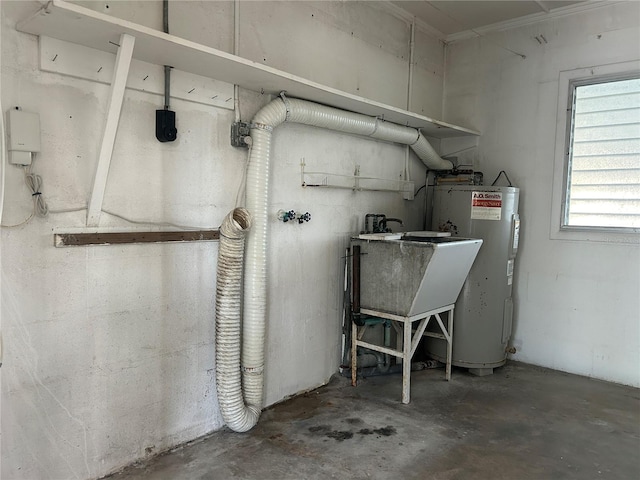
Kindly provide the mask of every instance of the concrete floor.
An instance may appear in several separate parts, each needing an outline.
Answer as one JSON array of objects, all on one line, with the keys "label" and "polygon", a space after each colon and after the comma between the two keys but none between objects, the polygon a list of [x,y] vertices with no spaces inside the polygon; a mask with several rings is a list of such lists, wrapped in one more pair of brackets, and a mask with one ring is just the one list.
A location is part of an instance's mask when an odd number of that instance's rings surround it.
[{"label": "concrete floor", "polygon": [[412,372],[412,402],[408,406],[400,403],[401,376],[369,377],[354,388],[343,377],[336,377],[325,387],[274,406],[264,412],[256,428],[244,435],[223,430],[142,464],[133,466],[110,478],[114,480],[153,479],[327,479],[510,479],[640,479],[640,390],[517,363],[510,363],[491,376],[478,378],[456,368],[449,383],[443,380],[443,369]]}]

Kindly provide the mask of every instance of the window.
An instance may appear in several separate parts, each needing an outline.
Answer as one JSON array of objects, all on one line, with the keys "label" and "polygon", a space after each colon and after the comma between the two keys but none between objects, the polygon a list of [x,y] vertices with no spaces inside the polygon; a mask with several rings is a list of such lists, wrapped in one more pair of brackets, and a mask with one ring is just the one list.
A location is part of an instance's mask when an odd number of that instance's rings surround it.
[{"label": "window", "polygon": [[594,76],[592,69],[588,78],[569,80],[566,136],[564,186],[560,229],[595,229],[618,230],[629,232],[640,232],[640,73]]}]

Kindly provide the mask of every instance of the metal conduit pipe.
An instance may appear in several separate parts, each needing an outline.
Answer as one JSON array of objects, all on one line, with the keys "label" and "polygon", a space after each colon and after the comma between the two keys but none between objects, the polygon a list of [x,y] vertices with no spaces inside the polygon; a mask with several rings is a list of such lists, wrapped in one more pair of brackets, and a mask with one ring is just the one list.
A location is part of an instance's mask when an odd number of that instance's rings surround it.
[{"label": "metal conduit pipe", "polygon": [[[267,260],[267,211],[269,200],[269,177],[272,130],[287,121],[409,145],[428,168],[435,170],[448,170],[453,168],[451,162],[442,159],[419,131],[413,128],[396,125],[376,118],[297,99],[290,99],[283,96],[264,106],[253,118],[250,133],[252,144],[248,164],[246,186],[246,209],[251,212],[253,224],[246,246],[244,284],[244,307],[242,321],[242,348],[241,352],[242,384],[244,399],[238,394],[239,382],[237,378],[240,370],[217,374],[217,378],[234,378],[228,387],[218,385],[218,395],[226,399],[229,394],[224,388],[231,388],[235,399],[230,402],[233,407],[223,417],[230,428],[236,431],[246,431],[254,426],[262,409],[265,329],[266,320]],[[224,366],[217,364],[217,370],[236,368],[230,362]],[[216,335],[232,336],[222,332],[222,324]],[[239,335],[238,327],[234,327],[234,335]],[[221,296],[218,288],[215,296]],[[239,346],[237,342],[233,342],[234,346]]]}]

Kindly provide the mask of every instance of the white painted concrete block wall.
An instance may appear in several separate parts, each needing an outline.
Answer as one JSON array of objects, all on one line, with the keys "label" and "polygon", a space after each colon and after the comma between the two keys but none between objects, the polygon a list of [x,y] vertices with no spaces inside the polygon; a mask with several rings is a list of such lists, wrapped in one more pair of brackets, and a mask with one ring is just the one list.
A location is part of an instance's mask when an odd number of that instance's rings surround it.
[{"label": "white painted concrete block wall", "polygon": [[[2,328],[5,351],[2,372],[2,479],[95,478],[132,461],[223,427],[215,396],[213,309],[217,244],[145,245],[57,249],[52,246],[53,230],[83,226],[85,211],[38,218],[21,227],[2,230]],[[310,168],[349,175],[359,163],[363,174],[397,178],[404,166],[405,148],[301,126],[284,125],[274,133],[272,181],[269,310],[265,396],[267,405],[326,382],[339,363],[343,255],[349,234],[359,230],[366,212],[382,212],[404,219],[408,229],[422,228],[422,199],[406,203],[399,194],[301,189],[299,163],[303,156]],[[228,136],[234,112],[178,101],[172,105],[178,116],[179,141],[162,145],[154,139],[154,110],[162,104],[162,97],[127,91],[105,198],[105,208],[132,218],[216,227],[234,204],[247,152],[230,148]],[[369,4],[290,3],[242,2],[241,53],[266,56],[269,65],[320,78],[330,84],[402,106],[406,91],[408,26]],[[2,105],[5,110],[15,105],[41,114],[43,150],[33,168],[44,177],[43,191],[52,209],[70,208],[86,204],[94,171],[108,91],[104,85],[38,71],[37,38],[14,31],[14,24],[38,8],[38,2],[2,2]],[[223,2],[172,2],[172,32],[228,51],[232,49],[232,4]],[[437,41],[425,37],[422,58],[432,63],[434,72],[416,81],[435,85],[433,91],[418,91],[412,103],[436,117],[440,114],[442,83],[442,51]],[[157,29],[161,26],[160,2],[77,2]],[[20,223],[30,212],[30,197],[18,167],[8,168],[4,224]],[[313,23],[304,27],[316,54],[307,56],[290,35],[274,36],[295,26],[313,12]],[[312,221],[304,225],[278,223],[274,215],[279,208],[311,212]],[[256,93],[242,92],[241,109],[246,120],[268,99]],[[103,214],[101,226],[132,226]],[[412,160],[413,176],[419,183],[425,174],[420,163]],[[334,62],[336,45],[340,47],[341,62]],[[319,48],[323,40],[331,40],[326,49]]]},{"label": "white painted concrete block wall", "polygon": [[[474,127],[482,132],[478,150],[470,156],[489,182],[504,168],[514,183],[521,188],[520,207],[522,234],[514,288],[516,310],[513,345],[518,349],[515,359],[564,371],[640,387],[640,249],[638,245],[550,239],[559,71],[640,59],[640,3],[630,2],[488,35],[487,37],[457,42],[448,46],[445,93],[445,119]],[[499,45],[526,55],[525,60],[503,49]],[[549,44],[539,44],[534,37],[543,34]]]}]

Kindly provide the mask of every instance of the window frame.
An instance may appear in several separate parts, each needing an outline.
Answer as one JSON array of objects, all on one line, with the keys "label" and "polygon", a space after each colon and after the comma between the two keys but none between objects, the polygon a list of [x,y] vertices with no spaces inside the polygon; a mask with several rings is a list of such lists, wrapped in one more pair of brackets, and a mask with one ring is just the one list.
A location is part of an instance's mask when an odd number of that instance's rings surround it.
[{"label": "window frame", "polygon": [[640,77],[640,60],[636,61],[570,70],[560,72],[558,86],[558,111],[556,129],[556,143],[551,220],[551,239],[558,239],[593,241],[640,244],[640,228],[625,227],[579,226],[566,225],[569,197],[569,175],[570,171],[573,125],[573,113],[576,87]]}]

